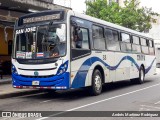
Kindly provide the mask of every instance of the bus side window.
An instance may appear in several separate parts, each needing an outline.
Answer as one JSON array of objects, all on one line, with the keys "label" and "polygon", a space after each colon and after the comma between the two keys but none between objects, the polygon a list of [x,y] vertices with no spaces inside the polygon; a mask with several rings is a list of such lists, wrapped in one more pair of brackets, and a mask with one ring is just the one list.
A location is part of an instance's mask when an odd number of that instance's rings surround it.
[{"label": "bus side window", "polygon": [[72,48],[85,49],[89,49],[89,33],[88,29],[84,28],[78,28],[78,30],[76,29],[74,30],[72,36],[73,34],[72,39],[73,39],[72,42]]},{"label": "bus side window", "polygon": [[72,60],[79,59],[77,58],[81,57],[85,55],[88,55],[91,51],[90,52],[89,37],[89,29],[87,28],[80,27],[77,29],[76,30],[74,26],[72,27],[71,28],[71,43],[72,41],[71,46],[72,56]]},{"label": "bus side window", "polygon": [[105,50],[105,44],[104,31],[103,27],[98,26],[94,25],[93,24],[92,31],[93,36],[92,34],[93,37],[93,41],[94,49],[99,50]]},{"label": "bus side window", "polygon": [[133,42],[132,43],[132,52],[135,53],[141,53],[141,50],[139,37],[133,35],[132,38]]},{"label": "bus side window", "polygon": [[121,46],[121,51],[126,52],[131,52],[132,51],[131,46],[131,44],[130,35],[126,33],[121,33],[121,41],[122,39]]},{"label": "bus side window", "polygon": [[154,55],[155,54],[154,49],[154,45],[152,40],[149,40],[149,53],[150,55]]},{"label": "bus side window", "polygon": [[119,39],[118,32],[118,31],[113,30],[109,29],[105,29],[105,34],[106,42],[107,50],[116,51],[120,51]]},{"label": "bus side window", "polygon": [[140,38],[141,44],[142,53],[147,54],[149,53],[148,45],[147,44],[147,40],[143,38]]},{"label": "bus side window", "polygon": [[80,28],[81,32],[79,36],[81,37],[79,37],[82,41],[81,45],[83,46],[81,46],[82,48],[83,49],[89,49],[89,33],[88,29],[84,28]]}]

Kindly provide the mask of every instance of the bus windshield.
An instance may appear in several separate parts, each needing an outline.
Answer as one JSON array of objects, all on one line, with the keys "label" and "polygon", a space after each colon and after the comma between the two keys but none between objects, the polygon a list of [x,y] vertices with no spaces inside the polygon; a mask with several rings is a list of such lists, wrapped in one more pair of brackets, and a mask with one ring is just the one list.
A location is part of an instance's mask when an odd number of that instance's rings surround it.
[{"label": "bus windshield", "polygon": [[20,59],[38,59],[51,58],[63,56],[66,54],[66,28],[65,24],[55,24],[51,25],[46,25],[34,27],[17,30],[16,29],[15,42],[15,58]]}]

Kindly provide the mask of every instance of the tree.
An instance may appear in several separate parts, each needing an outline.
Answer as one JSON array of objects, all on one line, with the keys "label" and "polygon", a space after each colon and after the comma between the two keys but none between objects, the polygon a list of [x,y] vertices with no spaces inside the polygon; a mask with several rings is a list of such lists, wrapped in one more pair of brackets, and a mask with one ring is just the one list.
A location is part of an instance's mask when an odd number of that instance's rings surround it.
[{"label": "tree", "polygon": [[142,7],[140,8],[139,6],[140,2],[139,4],[136,0],[132,0],[128,1],[129,0],[124,1],[124,7],[119,6],[116,2],[113,2],[110,4],[107,3],[108,0],[96,0],[92,1],[86,1],[87,8],[86,13],[86,14],[103,20],[117,24],[128,28],[142,32],[146,31],[147,30],[151,29],[152,26],[151,25],[152,22],[156,22],[156,19],[154,19],[154,16],[158,16],[158,13],[153,12],[151,8]]}]

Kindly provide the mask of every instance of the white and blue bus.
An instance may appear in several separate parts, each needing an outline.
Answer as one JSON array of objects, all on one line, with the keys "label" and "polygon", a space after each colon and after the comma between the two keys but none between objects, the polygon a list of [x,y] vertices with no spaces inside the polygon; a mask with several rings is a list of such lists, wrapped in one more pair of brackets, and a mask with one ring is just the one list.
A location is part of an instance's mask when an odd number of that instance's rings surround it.
[{"label": "white and blue bus", "polygon": [[53,10],[51,11],[47,11],[29,14],[23,16],[19,18],[15,25],[13,54],[12,57],[12,82],[14,88],[29,88],[46,89],[63,90],[87,87],[89,87],[92,95],[97,95],[101,93],[103,84],[118,81],[129,79],[134,82],[143,84],[145,76],[152,75],[156,72],[156,63],[154,43],[152,38],[142,33],[117,25],[95,18],[85,15],[73,12],[72,10]]}]

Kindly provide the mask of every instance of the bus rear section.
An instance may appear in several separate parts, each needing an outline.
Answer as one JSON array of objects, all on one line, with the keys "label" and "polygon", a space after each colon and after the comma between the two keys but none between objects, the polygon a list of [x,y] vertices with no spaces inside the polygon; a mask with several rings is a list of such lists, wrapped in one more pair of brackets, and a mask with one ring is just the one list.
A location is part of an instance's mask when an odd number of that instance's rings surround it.
[{"label": "bus rear section", "polygon": [[67,27],[65,17],[65,11],[61,10],[63,11],[48,11],[39,13],[35,13],[23,16],[18,20],[15,26],[14,45],[12,59],[12,83],[14,88],[28,88],[49,89],[61,90],[64,89],[69,89],[70,85],[69,60],[67,48],[67,34],[66,29]]}]

